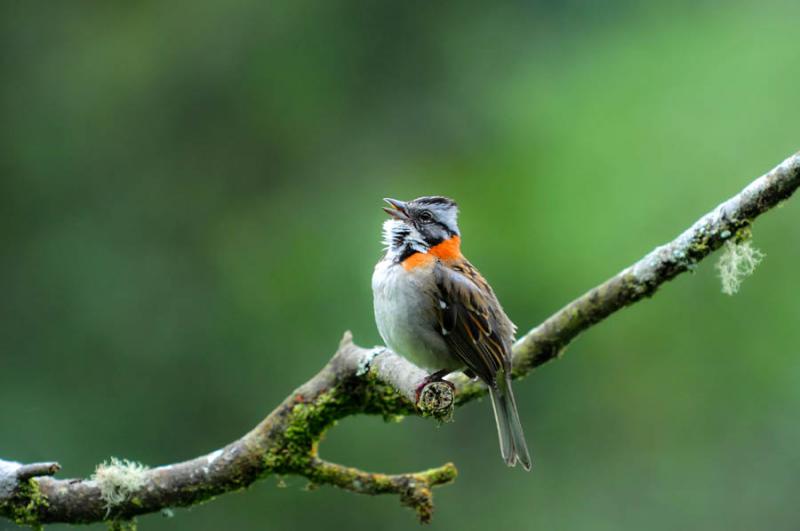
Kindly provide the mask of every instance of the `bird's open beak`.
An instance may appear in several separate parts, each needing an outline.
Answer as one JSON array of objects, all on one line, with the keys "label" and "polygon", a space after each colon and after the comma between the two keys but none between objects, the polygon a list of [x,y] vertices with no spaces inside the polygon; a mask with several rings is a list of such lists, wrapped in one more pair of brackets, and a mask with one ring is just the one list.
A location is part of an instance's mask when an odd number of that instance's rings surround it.
[{"label": "bird's open beak", "polygon": [[384,207],[383,209],[386,213],[395,218],[401,220],[405,221],[409,219],[408,214],[407,206],[405,202],[389,198],[384,198],[384,201],[389,204],[393,208],[388,208]]}]

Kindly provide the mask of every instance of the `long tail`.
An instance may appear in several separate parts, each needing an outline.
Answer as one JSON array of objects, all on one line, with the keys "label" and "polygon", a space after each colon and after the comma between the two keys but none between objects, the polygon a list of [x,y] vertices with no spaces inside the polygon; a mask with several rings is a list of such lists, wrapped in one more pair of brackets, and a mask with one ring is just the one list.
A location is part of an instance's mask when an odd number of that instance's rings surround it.
[{"label": "long tail", "polygon": [[527,472],[531,469],[531,458],[527,446],[511,386],[510,375],[504,370],[498,371],[495,385],[489,387],[492,404],[497,425],[501,451],[502,456],[508,466],[515,466],[518,461]]}]

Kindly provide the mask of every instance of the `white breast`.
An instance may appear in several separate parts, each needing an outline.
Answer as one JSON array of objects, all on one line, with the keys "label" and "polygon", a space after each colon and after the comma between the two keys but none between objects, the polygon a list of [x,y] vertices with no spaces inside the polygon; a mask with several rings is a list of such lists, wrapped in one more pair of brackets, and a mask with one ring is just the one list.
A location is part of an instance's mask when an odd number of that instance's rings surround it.
[{"label": "white breast", "polygon": [[416,365],[433,372],[444,369],[456,370],[464,366],[455,356],[450,354],[449,349],[436,328],[435,305],[440,303],[430,285],[432,281],[434,263],[417,267],[407,272],[401,265],[387,260],[383,260],[376,265],[372,279],[376,323],[381,336],[389,349],[403,356]]}]

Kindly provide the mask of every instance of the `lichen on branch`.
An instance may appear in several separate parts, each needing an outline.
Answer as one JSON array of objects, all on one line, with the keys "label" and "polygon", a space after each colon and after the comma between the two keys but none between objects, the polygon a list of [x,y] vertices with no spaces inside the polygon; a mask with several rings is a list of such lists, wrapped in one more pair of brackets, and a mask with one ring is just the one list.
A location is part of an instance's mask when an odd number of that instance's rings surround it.
[{"label": "lichen on branch", "polygon": [[100,496],[104,500],[109,511],[118,505],[132,498],[138,490],[146,484],[148,467],[136,462],[112,457],[109,462],[104,462],[97,466],[95,472],[90,479],[96,483],[100,491]]},{"label": "lichen on branch", "polygon": [[737,293],[742,282],[753,273],[758,265],[764,258],[765,254],[753,246],[749,239],[741,242],[729,241],[725,243],[723,251],[716,265],[722,285],[722,292],[728,295],[733,295]]}]

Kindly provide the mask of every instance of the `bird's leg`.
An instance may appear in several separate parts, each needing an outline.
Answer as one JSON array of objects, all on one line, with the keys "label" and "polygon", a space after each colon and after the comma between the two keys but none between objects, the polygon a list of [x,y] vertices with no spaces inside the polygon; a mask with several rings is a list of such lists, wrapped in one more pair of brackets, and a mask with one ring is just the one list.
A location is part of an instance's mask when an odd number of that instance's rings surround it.
[{"label": "bird's leg", "polygon": [[447,369],[443,369],[428,375],[417,387],[415,393],[415,403],[419,403],[421,394],[425,387],[435,382],[441,382],[449,386],[454,393],[456,387],[450,382],[442,378],[453,371]]}]

